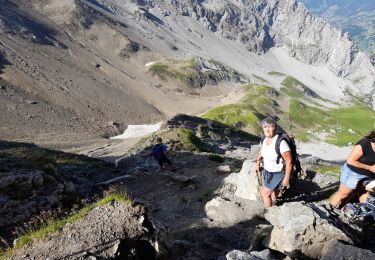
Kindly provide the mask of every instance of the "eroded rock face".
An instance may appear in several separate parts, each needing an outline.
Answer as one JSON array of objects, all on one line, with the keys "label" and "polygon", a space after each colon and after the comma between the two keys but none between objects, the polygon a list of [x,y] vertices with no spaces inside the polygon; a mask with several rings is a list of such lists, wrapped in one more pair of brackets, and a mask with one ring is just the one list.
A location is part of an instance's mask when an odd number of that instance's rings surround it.
[{"label": "eroded rock face", "polygon": [[266,212],[265,217],[273,226],[273,229],[267,241],[267,247],[284,253],[292,257],[301,257],[320,258],[323,247],[329,242],[335,240],[340,240],[348,243],[352,243],[352,240],[343,232],[330,223],[327,219],[321,217],[310,207],[300,202],[293,202],[291,203],[286,203],[279,207],[272,207]]},{"label": "eroded rock face", "polygon": [[163,252],[163,245],[157,241],[154,227],[148,219],[145,207],[140,205],[132,206],[118,202],[114,202],[109,204],[95,208],[87,215],[77,222],[72,224],[68,224],[59,232],[47,236],[41,240],[32,242],[25,246],[14,254],[11,259],[86,259],[107,258],[127,259],[130,257],[136,257],[136,259],[155,259],[159,252]]}]

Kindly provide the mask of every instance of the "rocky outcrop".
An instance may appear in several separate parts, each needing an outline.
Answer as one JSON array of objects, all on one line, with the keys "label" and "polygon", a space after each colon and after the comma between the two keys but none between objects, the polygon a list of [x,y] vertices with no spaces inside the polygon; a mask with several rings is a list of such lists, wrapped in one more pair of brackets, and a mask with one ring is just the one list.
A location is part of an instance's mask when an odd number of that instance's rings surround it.
[{"label": "rocky outcrop", "polygon": [[76,223],[68,224],[60,231],[56,233],[48,235],[41,240],[33,241],[14,253],[11,259],[115,259],[155,259],[157,256],[166,252],[163,244],[156,240],[156,230],[148,219],[145,207],[140,205],[133,206],[118,202],[112,202],[112,203],[95,208],[84,217]]},{"label": "rocky outcrop", "polygon": [[336,227],[326,219],[320,216],[310,207],[300,202],[293,202],[291,203],[287,203],[279,207],[271,207],[265,214],[265,218],[272,224],[273,229],[266,243],[267,247],[284,253],[292,257],[307,257],[316,259],[320,257],[323,248],[329,241],[336,240],[344,241],[348,243],[353,243],[353,241],[342,231]]},{"label": "rocky outcrop", "polygon": [[259,193],[259,188],[255,170],[255,163],[249,160],[244,162],[240,173],[233,173],[231,174],[223,180],[223,186],[216,192],[216,196],[205,205],[205,209],[207,217],[213,220],[220,226],[226,226],[231,225],[248,220],[258,215],[262,212],[262,205]]},{"label": "rocky outcrop", "polygon": [[223,182],[232,184],[236,186],[236,190],[235,195],[240,198],[243,198],[249,200],[256,201],[260,200],[259,185],[258,179],[255,170],[255,161],[247,160],[243,163],[241,171],[237,174],[233,174],[227,177]]}]

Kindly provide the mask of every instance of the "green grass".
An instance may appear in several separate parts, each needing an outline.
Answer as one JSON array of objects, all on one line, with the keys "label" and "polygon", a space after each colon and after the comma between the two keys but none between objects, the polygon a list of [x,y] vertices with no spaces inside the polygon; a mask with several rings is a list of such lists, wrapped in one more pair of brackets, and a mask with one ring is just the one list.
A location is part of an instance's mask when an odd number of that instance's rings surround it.
[{"label": "green grass", "polygon": [[212,60],[208,61],[220,67],[220,71],[214,70],[208,70],[202,71],[197,67],[197,59],[193,58],[188,60],[175,60],[169,59],[162,62],[154,63],[149,67],[149,71],[151,74],[159,76],[163,80],[170,78],[176,80],[186,86],[191,87],[199,88],[204,86],[208,82],[215,82],[214,84],[227,78],[223,74],[223,73],[230,77],[238,79],[241,75],[237,72],[226,66],[218,62]]},{"label": "green grass", "polygon": [[160,63],[156,63],[150,66],[149,70],[153,75],[157,75],[162,79],[171,78],[176,80],[187,86],[194,87],[200,87],[205,81],[207,76],[202,73],[196,69],[196,64],[195,59],[191,59],[186,61],[181,61],[167,60],[168,64]]},{"label": "green grass", "polygon": [[315,96],[320,99],[322,99],[322,98],[318,96],[315,92],[305,85],[295,78],[291,76],[287,76],[282,82],[283,87],[280,90],[289,96],[293,98],[305,98],[308,94]]},{"label": "green grass", "polygon": [[265,117],[266,114],[270,109],[271,100],[268,96],[268,92],[272,90],[272,88],[268,86],[262,85],[247,85],[243,87],[246,92],[246,94],[240,102],[236,104],[231,104],[214,108],[205,113],[202,117],[208,119],[215,120],[227,125],[238,127],[249,127],[253,130],[250,132],[258,134],[259,133],[259,129],[257,124],[261,117]]},{"label": "green grass", "polygon": [[322,174],[327,174],[332,175],[338,177],[340,175],[341,167],[342,166],[336,165],[316,165],[311,168],[311,170]]},{"label": "green grass", "polygon": [[16,250],[21,248],[28,243],[42,238],[49,234],[51,234],[61,230],[65,225],[69,223],[71,224],[76,222],[88,215],[90,211],[99,206],[105,205],[113,201],[116,201],[128,204],[131,204],[131,200],[126,191],[115,194],[109,195],[95,203],[86,206],[77,212],[73,214],[66,218],[49,220],[45,225],[36,230],[31,230],[19,238],[17,242],[14,247],[1,252],[0,253],[0,259],[6,259],[10,257],[14,252]]},{"label": "green grass", "polygon": [[161,137],[165,143],[170,143],[170,148],[174,150],[198,151],[205,152],[210,152],[211,150],[208,146],[201,141],[201,139],[196,136],[191,130],[184,128],[180,128],[176,129],[173,129],[166,132],[162,132],[158,133],[155,137]]},{"label": "green grass", "polygon": [[232,104],[228,105],[217,107],[210,110],[201,117],[213,120],[218,121],[224,124],[232,126],[245,126],[249,125],[255,128],[257,123],[259,119],[256,114],[256,110],[249,106],[242,104]]},{"label": "green grass", "polygon": [[[364,105],[357,104],[352,106],[343,108],[334,109],[328,112],[331,118],[332,118],[330,122],[332,127],[336,127],[336,134],[331,134],[327,140],[330,143],[342,146],[348,145],[350,143],[354,143],[356,142],[369,132],[374,129],[375,125],[375,111]],[[349,128],[353,130],[354,134],[349,132]]]},{"label": "green grass", "polygon": [[[310,106],[296,99],[291,99],[289,107],[289,123],[294,126],[296,137],[302,141],[310,139],[307,130],[318,132],[325,130],[329,134],[326,142],[340,146],[345,146],[351,143],[355,143],[374,128],[375,118],[375,111],[364,105],[358,104],[348,107],[332,109],[325,111],[315,107]],[[352,128],[352,132],[348,130]]]},{"label": "green grass", "polygon": [[326,112],[318,108],[310,106],[296,99],[291,99],[289,106],[289,119],[293,125],[297,125],[305,129],[315,129],[321,127],[325,120],[328,120],[329,116]]},{"label": "green grass", "polygon": [[283,87],[280,90],[289,96],[293,98],[303,98],[303,94],[299,89],[298,91],[298,87],[305,85],[293,77],[289,76],[287,76],[282,82]]},{"label": "green grass", "polygon": [[275,71],[272,71],[268,72],[268,75],[280,77],[285,77],[286,75],[282,73]]},{"label": "green grass", "polygon": [[169,66],[164,64],[158,63],[154,63],[156,64],[152,64],[149,69],[150,72],[156,75],[160,75],[167,74],[169,69]]}]

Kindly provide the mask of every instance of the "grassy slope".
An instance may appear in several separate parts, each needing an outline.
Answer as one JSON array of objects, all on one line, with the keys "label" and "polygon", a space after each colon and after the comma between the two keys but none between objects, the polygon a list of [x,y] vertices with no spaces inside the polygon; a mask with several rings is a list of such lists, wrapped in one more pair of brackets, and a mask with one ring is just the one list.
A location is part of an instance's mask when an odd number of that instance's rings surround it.
[{"label": "grassy slope", "polygon": [[214,108],[210,110],[201,117],[205,118],[215,120],[228,125],[235,126],[250,126],[252,130],[252,133],[258,134],[258,128],[257,123],[260,117],[266,113],[270,107],[271,101],[267,96],[267,92],[271,91],[273,89],[271,87],[262,85],[249,85],[244,87],[247,93],[243,99],[239,103],[222,106]]},{"label": "grassy slope", "polygon": [[[368,107],[357,102],[349,106],[329,109],[319,104],[318,100],[328,102],[325,99],[318,96],[312,97],[305,93],[312,91],[308,87],[293,77],[287,76],[282,83],[281,94],[276,97],[270,94],[271,87],[256,85],[246,86],[247,94],[245,98],[239,103],[214,108],[208,111],[203,117],[221,122],[228,125],[237,126],[250,128],[250,132],[258,135],[260,130],[257,124],[261,119],[267,116],[267,113],[272,113],[280,118],[279,122],[283,129],[292,132],[296,135],[298,140],[306,142],[313,138],[312,132],[324,132],[329,133],[326,142],[341,146],[344,146],[355,142],[368,132],[374,128],[375,118],[375,112]],[[281,100],[290,105],[282,108],[275,107],[274,103]],[[269,72],[270,75],[280,76],[279,73]]]}]

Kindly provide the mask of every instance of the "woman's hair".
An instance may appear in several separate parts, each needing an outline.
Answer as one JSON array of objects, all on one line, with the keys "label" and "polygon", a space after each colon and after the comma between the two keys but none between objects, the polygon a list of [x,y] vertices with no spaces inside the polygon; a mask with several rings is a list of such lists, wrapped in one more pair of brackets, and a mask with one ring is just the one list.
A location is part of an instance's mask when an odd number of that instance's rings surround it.
[{"label": "woman's hair", "polygon": [[274,125],[272,126],[277,127],[276,121],[275,119],[271,117],[266,117],[268,118],[263,119],[260,124],[263,128],[264,125]]},{"label": "woman's hair", "polygon": [[375,141],[375,130],[371,131],[367,136],[364,137],[370,140],[370,142],[374,143]]}]

